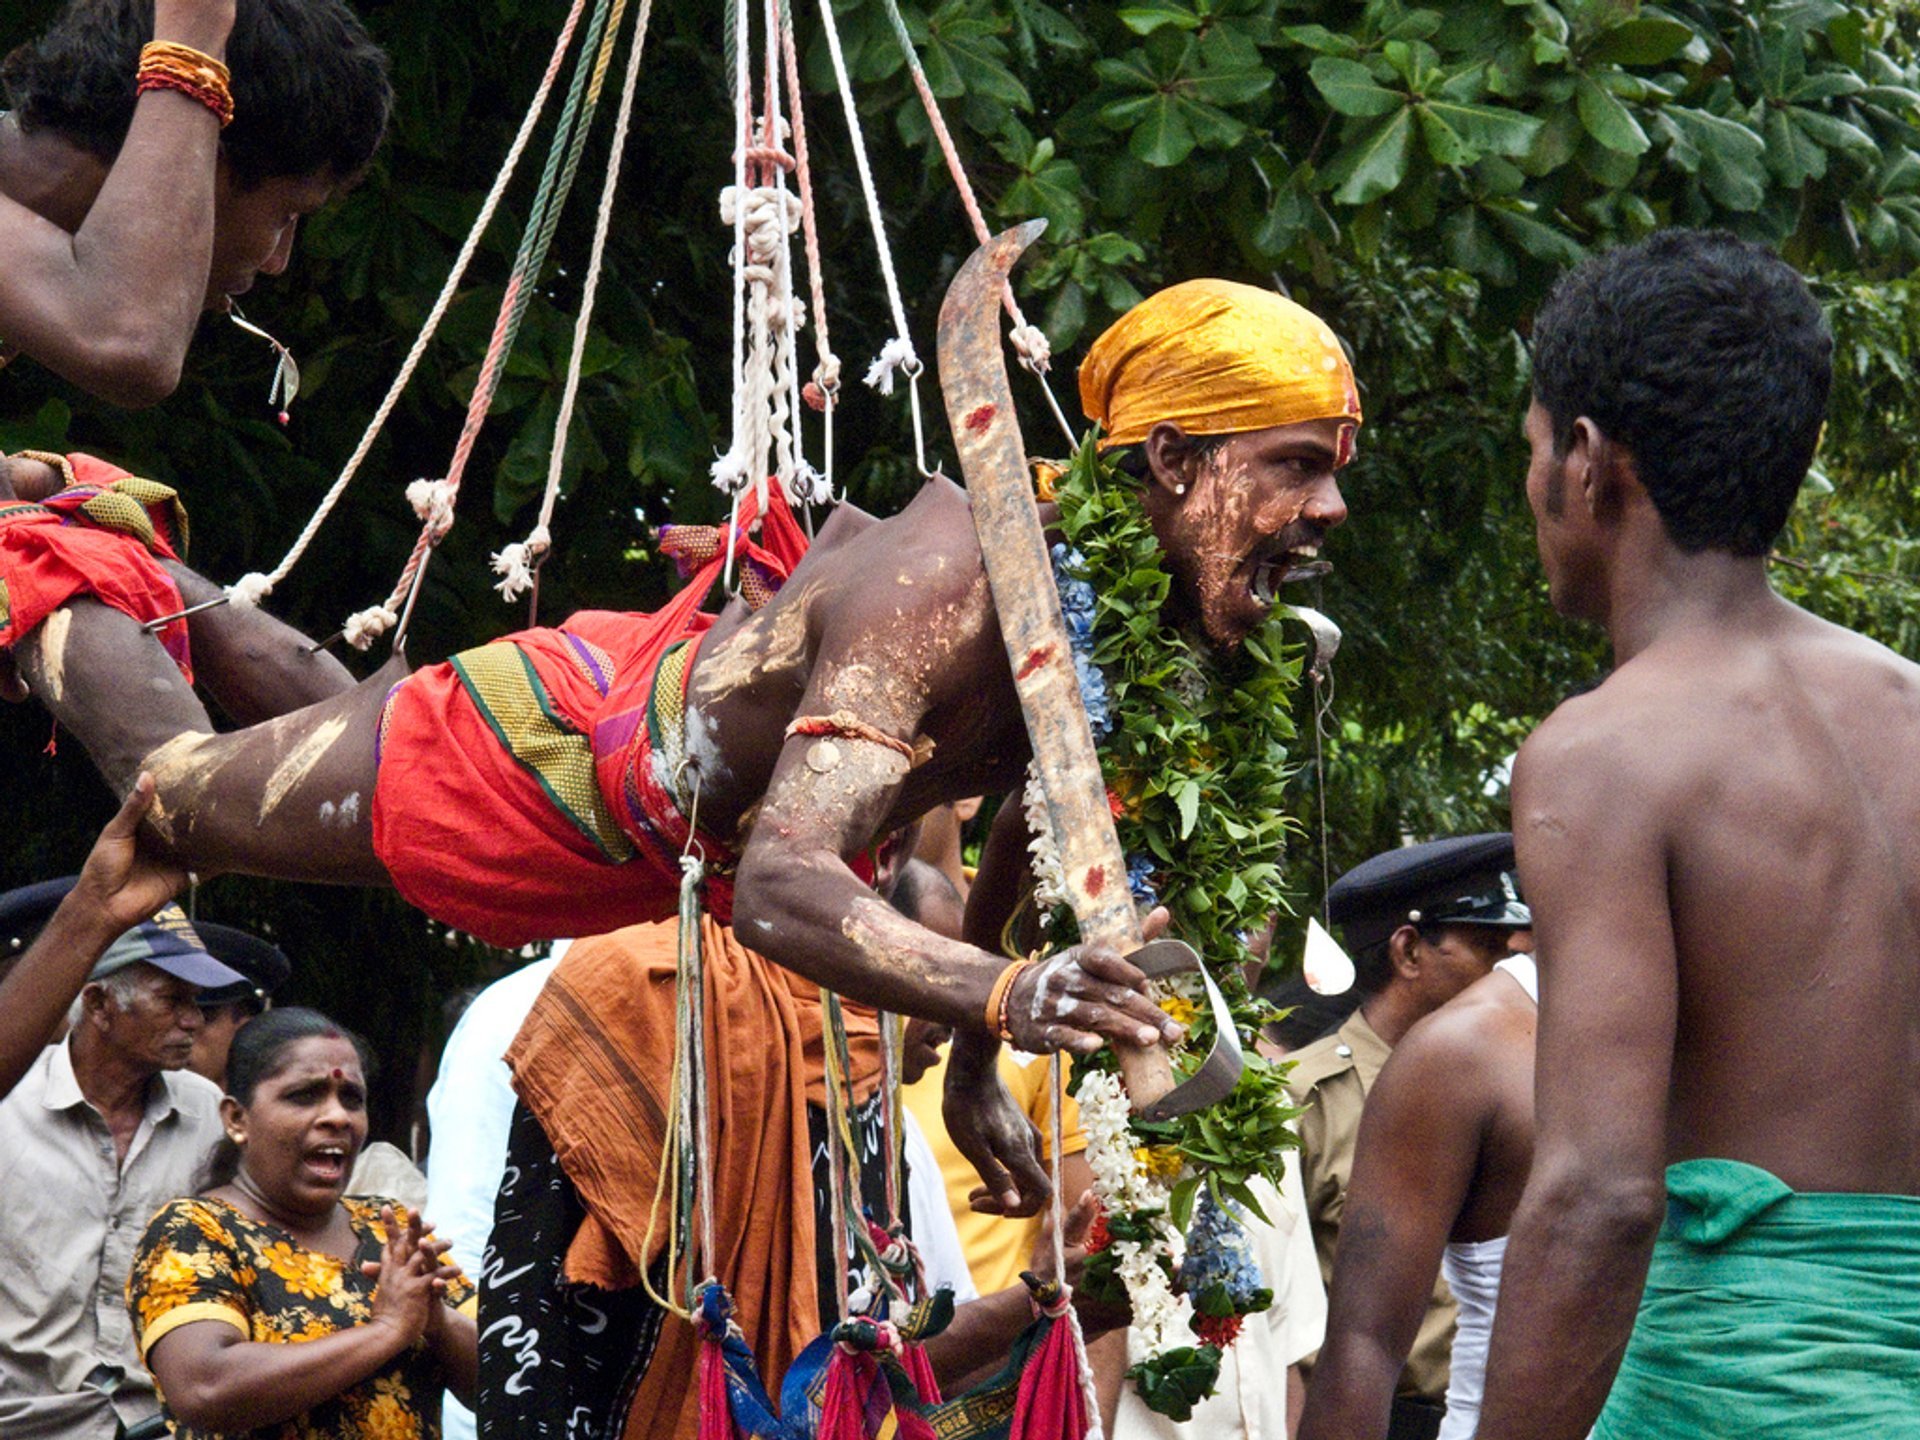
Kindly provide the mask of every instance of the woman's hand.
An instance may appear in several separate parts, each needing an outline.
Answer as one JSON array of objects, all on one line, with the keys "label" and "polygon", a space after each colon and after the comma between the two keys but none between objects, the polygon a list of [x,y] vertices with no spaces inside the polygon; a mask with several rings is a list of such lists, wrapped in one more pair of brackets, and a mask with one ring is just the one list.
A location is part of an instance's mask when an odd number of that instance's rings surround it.
[{"label": "woman's hand", "polygon": [[399,1224],[391,1206],[382,1206],[381,1218],[387,1237],[380,1261],[363,1263],[362,1270],[376,1279],[370,1324],[390,1329],[405,1346],[423,1339],[439,1308],[446,1283],[438,1274],[438,1258],[446,1243],[428,1238],[418,1214],[409,1214],[405,1226]]}]

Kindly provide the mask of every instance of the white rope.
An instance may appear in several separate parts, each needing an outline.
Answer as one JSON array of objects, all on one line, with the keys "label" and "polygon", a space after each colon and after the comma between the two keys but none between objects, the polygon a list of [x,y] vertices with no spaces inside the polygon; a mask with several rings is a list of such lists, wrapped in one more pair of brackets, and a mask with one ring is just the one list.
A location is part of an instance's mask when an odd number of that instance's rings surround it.
[{"label": "white rope", "polygon": [[[715,485],[732,492],[722,580],[728,590],[732,588],[740,494],[748,475],[744,438],[745,416],[746,315],[747,213],[745,205],[735,205],[732,214],[734,244],[731,258],[733,267],[732,430],[728,452],[717,460],[712,473]],[[745,0],[734,0],[735,111],[734,192],[740,196],[746,194],[751,123],[750,81],[750,27]],[[727,213],[723,199],[723,220]]]},{"label": "white rope", "polygon": [[[1063,1145],[1062,1107],[1064,1092],[1063,1059],[1058,1051],[1050,1056],[1049,1078],[1051,1090],[1050,1094],[1052,1211],[1056,1280],[1063,1290],[1070,1291],[1066,1277],[1063,1206],[1061,1182],[1061,1156]],[[1062,1320],[1070,1327],[1082,1397],[1088,1421],[1084,1440],[1104,1440],[1099,1402],[1094,1386],[1093,1374],[1077,1312],[1069,1300]]]},{"label": "white rope", "polygon": [[852,148],[895,331],[868,372],[865,382],[885,394],[892,394],[892,376],[917,360],[910,337],[909,329],[861,125],[835,19],[832,0],[821,0],[820,10],[836,82],[853,144]]},{"label": "white rope", "polygon": [[[388,391],[340,473],[282,560],[269,572],[250,572],[225,590],[233,604],[256,606],[296,565],[360,468],[409,382],[451,304],[466,271],[513,175],[547,102],[586,0],[576,0],[563,24],[546,71],[497,176],[431,310]],[[374,606],[347,621],[347,639],[353,640],[355,622],[377,614],[393,616],[385,606]]]},{"label": "white rope", "polygon": [[648,31],[652,0],[641,0],[605,176],[555,432],[546,485],[537,521],[525,541],[510,544],[491,557],[492,570],[503,577],[495,588],[510,602],[533,587],[535,570],[551,545],[550,525],[559,494],[566,446],[576,403],[588,333],[596,302],[610,220]]}]

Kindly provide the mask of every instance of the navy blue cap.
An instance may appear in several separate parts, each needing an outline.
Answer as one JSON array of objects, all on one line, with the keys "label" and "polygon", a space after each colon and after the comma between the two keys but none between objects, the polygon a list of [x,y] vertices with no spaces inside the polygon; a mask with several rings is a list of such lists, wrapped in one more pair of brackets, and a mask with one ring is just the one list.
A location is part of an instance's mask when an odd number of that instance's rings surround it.
[{"label": "navy blue cap", "polygon": [[96,981],[134,964],[146,963],[201,989],[245,983],[245,976],[212,957],[178,904],[169,904],[149,919],[131,928],[110,946],[93,967],[88,979]]},{"label": "navy blue cap", "polygon": [[0,959],[23,952],[58,907],[61,901],[77,882],[79,877],[75,875],[40,882],[0,894]]},{"label": "navy blue cap", "polygon": [[210,953],[219,961],[240,973],[242,980],[236,984],[204,989],[198,998],[203,1007],[246,1001],[262,1001],[273,996],[291,975],[291,962],[285,953],[270,941],[238,928],[207,921],[197,921],[194,926]]},{"label": "navy blue cap", "polygon": [[1340,927],[1348,950],[1361,952],[1385,940],[1402,925],[1482,925],[1510,929],[1530,927],[1532,917],[1520,894],[1514,868],[1514,845],[1509,831],[1441,839],[1389,851],[1369,859],[1341,876],[1327,893],[1328,918]]}]

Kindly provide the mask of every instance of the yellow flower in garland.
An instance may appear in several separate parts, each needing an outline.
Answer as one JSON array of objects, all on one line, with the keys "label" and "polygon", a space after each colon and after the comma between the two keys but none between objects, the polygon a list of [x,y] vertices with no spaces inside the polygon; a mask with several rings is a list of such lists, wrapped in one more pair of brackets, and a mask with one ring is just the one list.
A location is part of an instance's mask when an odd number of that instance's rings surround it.
[{"label": "yellow flower in garland", "polygon": [[1178,1178],[1184,1165],[1184,1159],[1179,1147],[1170,1145],[1136,1147],[1134,1154],[1137,1163],[1153,1178],[1163,1180],[1173,1180]]},{"label": "yellow flower in garland", "polygon": [[1159,1007],[1181,1026],[1191,1029],[1198,1012],[1196,1004],[1179,994],[1170,994],[1158,1001]]}]

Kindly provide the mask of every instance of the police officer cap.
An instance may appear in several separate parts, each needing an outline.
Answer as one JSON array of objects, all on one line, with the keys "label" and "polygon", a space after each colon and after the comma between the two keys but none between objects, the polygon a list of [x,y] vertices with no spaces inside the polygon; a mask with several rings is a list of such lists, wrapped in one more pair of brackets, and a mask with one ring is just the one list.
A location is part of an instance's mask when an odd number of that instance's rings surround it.
[{"label": "police officer cap", "polygon": [[1348,949],[1358,953],[1382,942],[1402,925],[1482,925],[1508,929],[1530,927],[1531,916],[1518,891],[1512,835],[1506,831],[1438,840],[1389,851],[1369,859],[1341,876],[1327,893],[1329,919],[1340,927]]},{"label": "police officer cap", "polygon": [[246,931],[213,922],[197,922],[196,926],[209,951],[220,961],[244,977],[239,983],[206,990],[198,997],[202,1007],[249,1001],[262,1004],[286,983],[291,971],[290,959],[278,946]]},{"label": "police officer cap", "polygon": [[35,883],[0,894],[0,959],[16,956],[25,950],[58,907],[61,901],[77,882],[78,875]]}]

